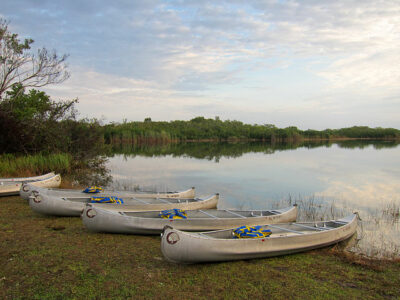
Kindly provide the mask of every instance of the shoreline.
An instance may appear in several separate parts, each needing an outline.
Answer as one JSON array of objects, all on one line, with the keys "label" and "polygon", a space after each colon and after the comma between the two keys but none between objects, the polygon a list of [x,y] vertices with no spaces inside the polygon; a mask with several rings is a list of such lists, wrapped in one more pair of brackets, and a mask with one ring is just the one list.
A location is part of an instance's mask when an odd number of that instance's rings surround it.
[{"label": "shoreline", "polygon": [[[346,249],[351,248],[350,244],[354,236],[346,240],[332,246],[325,247],[320,249],[313,250],[310,252],[317,252],[324,249],[330,249],[334,251],[335,255],[343,256],[348,261],[352,263],[358,263],[364,265],[376,264],[383,263],[389,263],[393,262],[400,263],[400,256],[388,257],[378,257],[368,256],[364,254],[351,251]],[[63,178],[59,189],[74,189],[76,190],[85,189],[85,186],[81,185],[76,185],[68,177],[65,179]],[[18,196],[1,196],[0,200],[10,200],[7,198],[20,198],[21,201],[23,199]],[[64,219],[61,217],[54,217],[56,216],[48,218],[59,219]],[[35,214],[39,216],[39,214]]]},{"label": "shoreline", "polygon": [[32,212],[26,202],[17,196],[0,198],[0,225],[2,229],[0,236],[0,287],[0,298],[5,299],[34,298],[71,298],[86,299],[113,298],[124,299],[128,298],[213,299],[218,298],[229,299],[268,298],[272,299],[311,298],[315,299],[364,298],[366,294],[373,298],[397,298],[400,294],[400,261],[370,260],[344,252],[337,246],[291,255],[251,260],[191,265],[178,265],[166,262],[161,253],[159,236],[144,236],[113,234],[91,233],[84,228],[80,218],[59,218],[42,216]]}]

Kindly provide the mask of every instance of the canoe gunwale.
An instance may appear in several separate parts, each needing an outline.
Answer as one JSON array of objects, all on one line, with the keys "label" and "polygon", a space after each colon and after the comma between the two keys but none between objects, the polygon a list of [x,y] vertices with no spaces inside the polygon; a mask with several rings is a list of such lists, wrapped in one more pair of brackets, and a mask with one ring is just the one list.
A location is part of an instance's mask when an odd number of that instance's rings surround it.
[{"label": "canoe gunwale", "polygon": [[[25,186],[25,182],[15,182],[17,181],[12,182],[10,181],[0,185],[0,196],[15,195],[16,195],[20,194],[21,190]],[[61,182],[61,177],[59,174],[55,174],[50,177],[39,180],[28,182],[33,186],[56,187],[60,186]]]},{"label": "canoe gunwale", "polygon": [[19,177],[13,178],[0,178],[0,182],[4,182],[4,183],[8,182],[13,183],[20,183],[31,182],[40,181],[49,178],[54,177],[52,176],[57,175],[53,172],[49,172],[49,173],[41,175],[29,177],[23,177],[17,178]]}]

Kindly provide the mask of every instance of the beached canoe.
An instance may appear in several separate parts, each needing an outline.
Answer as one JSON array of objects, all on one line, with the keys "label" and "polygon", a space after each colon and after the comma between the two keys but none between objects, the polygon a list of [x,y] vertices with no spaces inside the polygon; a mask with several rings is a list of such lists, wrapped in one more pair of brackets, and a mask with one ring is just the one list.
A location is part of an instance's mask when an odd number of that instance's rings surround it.
[{"label": "beached canoe", "polygon": [[[0,196],[18,195],[22,186],[25,182],[17,182],[8,181],[4,182],[0,182]],[[58,173],[57,175],[52,175],[51,177],[47,177],[43,179],[39,179],[30,182],[30,185],[37,187],[54,188],[59,187],[61,183],[61,177]]]},{"label": "beached canoe", "polygon": [[111,211],[99,208],[90,204],[88,204],[81,216],[84,224],[88,230],[96,232],[122,233],[129,234],[160,234],[166,225],[170,225],[182,230],[191,231],[200,231],[221,229],[244,225],[272,224],[277,223],[295,221],[297,214],[297,206],[282,209],[258,211],[245,211],[223,210],[210,209],[206,210],[193,210],[185,211],[187,219],[165,219],[160,216],[160,211],[132,212],[124,211],[122,206],[120,210]]},{"label": "beached canoe", "polygon": [[3,182],[28,182],[41,180],[52,177],[56,174],[53,172],[51,172],[43,175],[30,177],[26,177],[8,178],[0,178],[0,183]]},{"label": "beached canoe", "polygon": [[154,198],[170,198],[191,199],[195,198],[195,188],[193,187],[189,189],[184,191],[170,192],[140,192],[122,191],[104,190],[98,193],[84,193],[82,189],[60,189],[44,188],[38,187],[29,183],[24,183],[21,187],[20,192],[20,196],[24,199],[28,200],[32,192],[39,193],[43,193],[50,196],[63,197],[80,197],[103,196],[115,196],[123,198],[126,197]]},{"label": "beached canoe", "polygon": [[[170,209],[174,208],[185,209],[200,209],[215,208],[218,202],[219,194],[213,196],[206,199],[201,199],[197,198],[191,199],[167,198],[153,198],[127,197],[123,198],[123,204],[117,204],[91,203],[92,206],[109,210],[120,211],[149,211]],[[33,211],[46,215],[67,216],[80,216],[85,207],[91,200],[90,196],[72,197],[60,197],[37,193],[33,193],[29,198],[29,204]],[[99,197],[95,195],[92,197]]]},{"label": "beached canoe", "polygon": [[272,233],[269,237],[253,238],[235,238],[233,233],[234,229],[195,233],[181,231],[169,226],[165,227],[162,235],[161,244],[161,250],[165,258],[169,261],[177,263],[194,263],[224,261],[259,258],[290,254],[298,252],[310,250],[334,244],[349,238],[356,232],[357,226],[357,214],[354,214],[339,220],[271,225],[262,226],[262,229],[269,229]]}]

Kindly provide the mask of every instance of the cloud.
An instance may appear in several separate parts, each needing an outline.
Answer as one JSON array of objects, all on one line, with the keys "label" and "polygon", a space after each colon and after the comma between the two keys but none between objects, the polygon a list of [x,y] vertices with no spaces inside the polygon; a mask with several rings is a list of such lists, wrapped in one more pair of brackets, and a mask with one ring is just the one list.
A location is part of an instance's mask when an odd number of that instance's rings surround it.
[{"label": "cloud", "polygon": [[[72,68],[72,75],[66,84],[59,86],[48,86],[44,90],[56,99],[68,99],[79,98],[78,110],[82,112],[81,117],[95,117],[100,118],[104,116],[110,121],[121,121],[124,117],[133,120],[140,120],[146,117],[151,117],[156,120],[190,119],[197,116],[203,112],[208,115],[216,111],[226,111],[229,107],[222,102],[219,106],[214,100],[199,94],[187,93],[172,89],[166,88],[163,84],[152,81],[140,80],[136,80],[132,78],[100,73],[84,68]],[[164,116],[168,113],[167,117]]]},{"label": "cloud", "polygon": [[[157,1],[87,1],[83,3],[76,1],[41,1],[36,3],[26,0],[17,1],[6,0],[2,5],[2,14],[12,21],[11,26],[23,36],[32,36],[36,41],[35,45],[56,49],[62,53],[69,53],[71,69],[84,72],[86,88],[80,87],[73,81],[66,82],[62,87],[84,92],[77,95],[82,99],[95,94],[106,103],[112,102],[109,97],[132,103],[151,102],[163,100],[162,104],[171,107],[178,102],[186,102],[181,107],[192,109],[189,104],[199,101],[198,106],[211,113],[213,101],[215,111],[227,110],[227,117],[237,116],[242,119],[251,117],[240,117],[242,107],[260,114],[275,110],[290,114],[299,111],[315,119],[321,114],[328,113],[333,106],[335,113],[342,114],[356,103],[355,111],[363,111],[363,104],[372,102],[377,108],[387,105],[398,111],[400,70],[397,66],[400,62],[400,7],[395,1],[251,1]],[[116,85],[113,89],[105,80]],[[386,120],[382,111],[381,123]],[[366,119],[366,111],[360,120]],[[392,126],[400,126],[395,120]],[[251,86],[256,86],[258,95]],[[89,92],[89,86],[95,89]]]},{"label": "cloud", "polygon": [[[73,54],[73,61],[84,60],[99,72],[108,72],[141,79],[155,78],[169,84],[185,88],[184,84],[202,87],[210,84],[209,77],[217,84],[234,78],[230,74],[237,64],[243,64],[258,58],[269,58],[277,56],[290,57],[323,57],[328,60],[329,66],[318,74],[340,85],[357,81],[370,85],[391,85],[398,80],[400,71],[395,66],[400,60],[398,52],[400,41],[400,18],[398,4],[384,0],[384,4],[374,1],[321,2],[307,1],[298,2],[294,1],[234,1],[234,5],[230,2],[201,1],[197,2],[164,1],[134,2],[118,1],[112,5],[107,2],[77,4],[77,2],[45,1],[34,6],[28,0],[18,16],[13,15],[17,22],[23,20],[35,32],[43,39],[49,35],[51,39]],[[13,11],[17,4],[6,0],[6,11]]]}]

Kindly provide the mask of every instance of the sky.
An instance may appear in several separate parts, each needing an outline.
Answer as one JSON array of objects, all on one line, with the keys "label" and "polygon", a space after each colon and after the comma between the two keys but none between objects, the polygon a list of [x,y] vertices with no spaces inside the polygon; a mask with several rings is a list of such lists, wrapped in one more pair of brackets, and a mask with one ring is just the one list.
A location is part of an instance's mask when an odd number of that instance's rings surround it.
[{"label": "sky", "polygon": [[79,99],[78,109],[81,117],[98,118],[104,122],[141,121],[148,117],[155,121],[188,120],[198,116],[242,121],[249,124],[273,124],[279,127],[296,126],[301,129],[318,129],[360,126],[400,128],[400,0],[293,1],[279,0],[231,0],[227,1],[187,0],[113,0],[82,1],[40,0],[1,0],[0,17],[10,22],[9,29],[21,37],[34,39],[33,48],[55,49],[59,55],[70,54],[67,61],[71,77],[61,84],[42,88],[55,100]]}]

